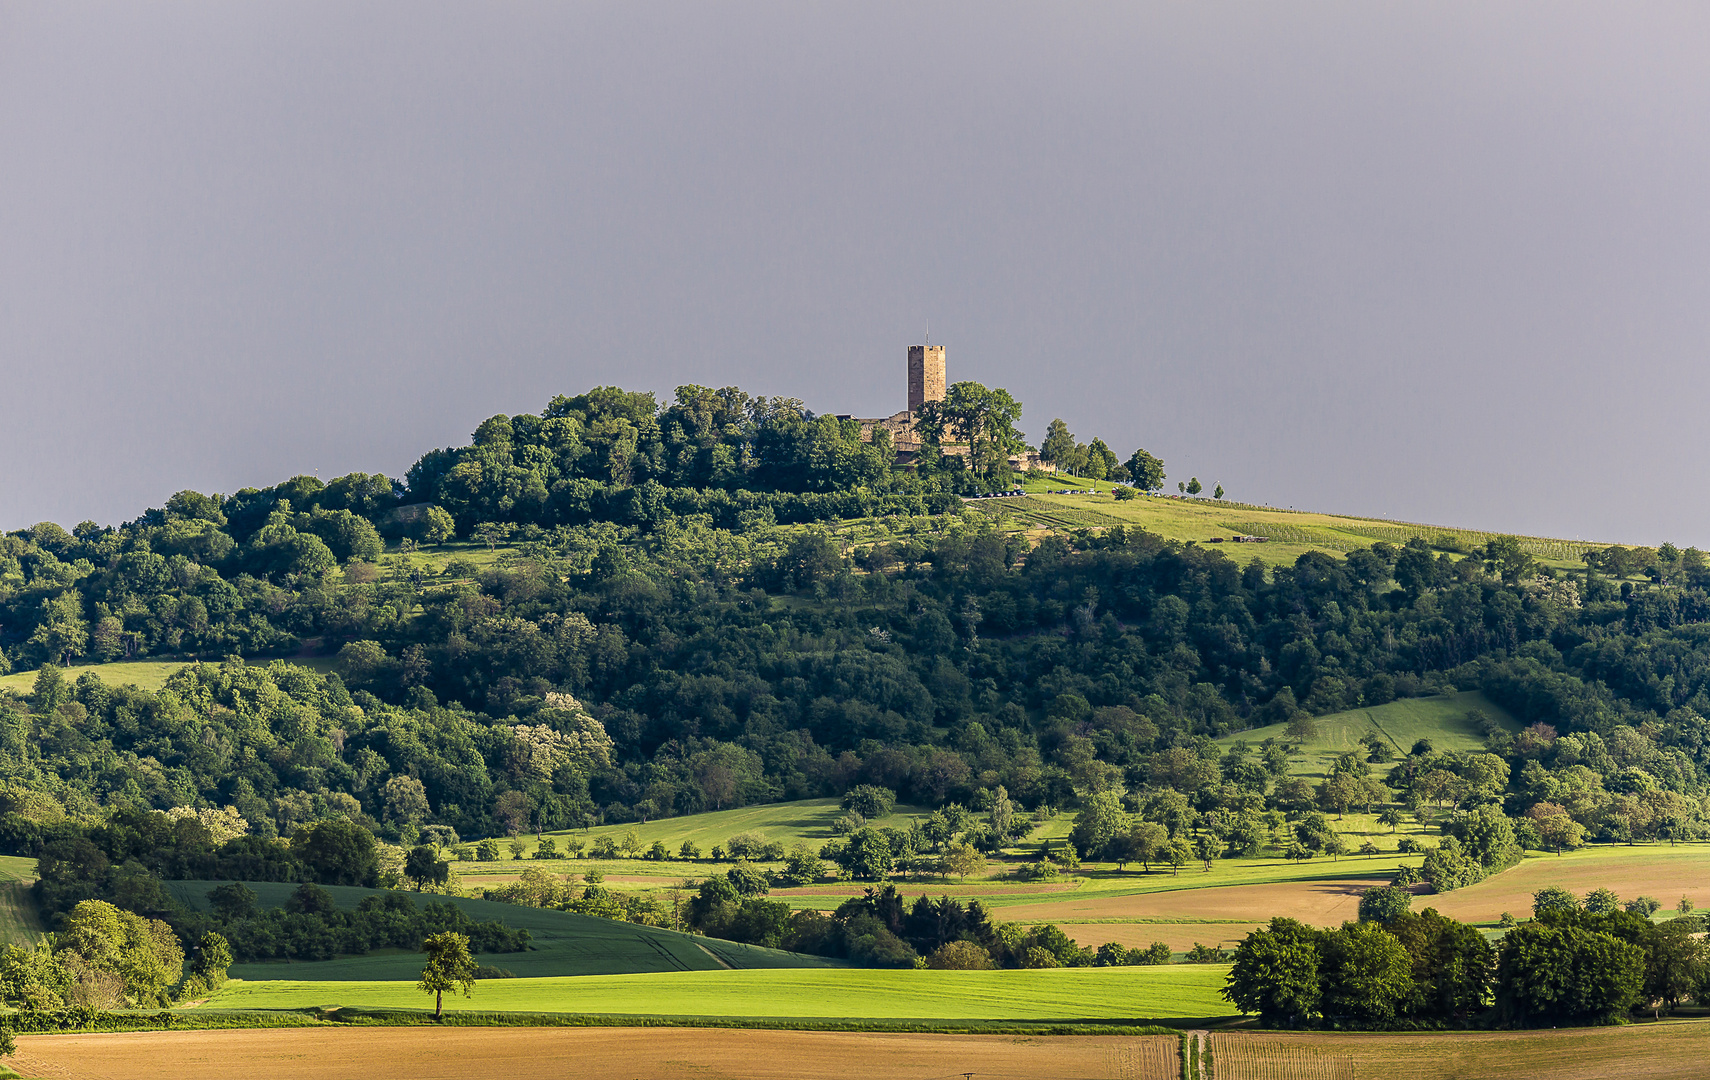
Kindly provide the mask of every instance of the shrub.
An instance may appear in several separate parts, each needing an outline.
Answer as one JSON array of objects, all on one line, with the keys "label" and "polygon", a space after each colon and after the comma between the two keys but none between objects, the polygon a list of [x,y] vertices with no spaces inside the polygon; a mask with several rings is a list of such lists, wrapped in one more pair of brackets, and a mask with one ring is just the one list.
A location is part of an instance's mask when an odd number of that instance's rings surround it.
[{"label": "shrub", "polygon": [[1184,956],[1184,963],[1222,963],[1228,959],[1228,953],[1216,947],[1204,945],[1196,942],[1190,950]]},{"label": "shrub", "polygon": [[1624,906],[1626,911],[1648,918],[1660,909],[1661,905],[1657,899],[1647,896],[1641,896],[1627,902]]},{"label": "shrub", "polygon": [[685,860],[696,860],[701,858],[702,853],[700,848],[691,840],[684,840],[681,845],[678,852],[678,858]]},{"label": "shrub", "polygon": [[1056,955],[1042,947],[1037,945],[1028,947],[1022,957],[1020,967],[1034,969],[1057,968],[1062,966]]},{"label": "shrub", "polygon": [[987,970],[995,966],[988,952],[975,943],[967,941],[955,941],[947,943],[939,948],[926,959],[926,966],[933,969],[946,970]]},{"label": "shrub", "polygon": [[490,838],[480,841],[475,848],[475,854],[477,861],[497,861],[500,857],[500,846],[497,839]]},{"label": "shrub", "polygon": [[556,859],[560,857],[556,847],[556,841],[549,836],[541,840],[536,850],[532,853],[531,858],[541,860]]},{"label": "shrub", "polygon": [[1041,860],[1035,862],[1019,864],[1013,872],[1014,878],[1024,881],[1048,881],[1057,879],[1060,875],[1057,866],[1049,861]]}]

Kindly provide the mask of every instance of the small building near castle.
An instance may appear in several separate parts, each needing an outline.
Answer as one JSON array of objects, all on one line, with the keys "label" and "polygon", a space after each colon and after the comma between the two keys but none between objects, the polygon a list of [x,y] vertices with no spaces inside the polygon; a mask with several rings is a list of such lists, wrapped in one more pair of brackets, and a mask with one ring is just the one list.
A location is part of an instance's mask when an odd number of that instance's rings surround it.
[{"label": "small building near castle", "polygon": [[[922,441],[916,430],[916,413],[925,402],[944,400],[948,388],[945,346],[910,345],[907,355],[907,409],[890,416],[879,418],[857,418],[847,414],[839,414],[838,419],[853,419],[861,425],[860,438],[870,443],[878,429],[889,433],[899,464],[909,464],[922,448]],[[1056,472],[1055,465],[1041,460],[1036,451],[1028,450],[1010,457],[1011,468],[1022,471],[1033,470]],[[970,448],[960,444],[943,444],[942,453],[966,456]]]}]

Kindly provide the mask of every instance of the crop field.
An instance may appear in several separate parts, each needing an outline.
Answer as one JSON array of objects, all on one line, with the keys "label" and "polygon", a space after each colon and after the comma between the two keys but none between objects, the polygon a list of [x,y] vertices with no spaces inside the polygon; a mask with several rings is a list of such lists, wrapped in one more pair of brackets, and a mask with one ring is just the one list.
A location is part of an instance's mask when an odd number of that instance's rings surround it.
[{"label": "crop field", "polygon": [[233,1076],[275,1077],[313,1075],[318,1080],[373,1080],[377,1077],[409,1077],[413,1080],[464,1080],[471,1075],[502,1076],[512,1080],[679,1080],[684,1076],[762,1080],[867,1080],[871,1077],[953,1078],[969,1071],[987,1080],[1076,1080],[1080,1078],[1175,1080],[1180,1077],[1178,1041],[1174,1036],[1048,1038],[985,1035],[648,1028],[358,1028],[322,1027],[303,1029],[194,1031],[21,1037],[13,1063],[33,1076],[55,1080],[126,1080],[138,1076],[169,1076],[181,1080],[225,1080]]},{"label": "crop field", "polygon": [[1675,845],[1599,846],[1565,853],[1561,856],[1532,854],[1519,865],[1469,887],[1440,895],[1420,896],[1414,903],[1415,909],[1430,906],[1461,921],[1480,923],[1495,922],[1505,911],[1520,919],[1531,916],[1533,892],[1549,886],[1560,886],[1579,896],[1605,886],[1625,901],[1645,894],[1661,901],[1665,911],[1672,911],[1683,895],[1700,908],[1710,906],[1710,844]]},{"label": "crop field", "polygon": [[[697,971],[482,981],[470,999],[446,997],[446,1009],[650,1016],[876,1019],[901,1020],[1064,1020],[1230,1016],[1232,1007],[1217,995],[1228,969],[1225,965],[1172,965],[1152,967],[961,971],[819,968]],[[431,1002],[409,981],[318,981],[274,979],[230,982],[202,1006],[211,1009],[279,1009],[312,1007],[431,1008]],[[420,974],[420,956],[410,979]]]},{"label": "crop field", "polygon": [[[569,976],[625,973],[828,966],[834,961],[594,917],[475,899],[412,894],[419,907],[436,900],[454,902],[477,921],[497,920],[531,932],[531,949],[526,952],[482,954],[479,960],[523,976]],[[234,964],[230,973],[240,979],[269,980],[284,977],[320,981],[415,979],[421,971],[421,957],[418,953],[385,951],[324,961]],[[219,882],[169,881],[168,888],[181,902],[206,910],[206,893]],[[287,883],[249,883],[263,907],[279,907],[295,886]],[[340,907],[351,907],[377,891],[353,887],[327,886]]]},{"label": "crop field", "polygon": [[1551,1080],[1595,1080],[1617,1076],[1627,1080],[1671,1080],[1704,1075],[1704,1057],[1710,1053],[1710,1021],[1685,1021],[1620,1027],[1564,1029],[1550,1031],[1413,1035],[1312,1033],[1299,1035],[1212,1033],[1213,1080],[1352,1080],[1356,1077],[1382,1077],[1386,1080],[1496,1080],[1547,1077]]},{"label": "crop field", "polygon": [[[1389,740],[1398,756],[1407,754],[1418,739],[1429,739],[1436,750],[1463,752],[1483,750],[1484,736],[1469,714],[1477,709],[1512,731],[1520,729],[1520,722],[1479,692],[1463,692],[1451,695],[1401,699],[1388,704],[1313,717],[1316,732],[1291,759],[1291,772],[1317,778],[1325,777],[1336,757],[1352,751],[1366,756],[1359,739],[1375,729]],[[1216,740],[1226,749],[1239,740],[1255,748],[1267,738],[1285,738],[1285,725],[1279,724],[1245,731]],[[1374,766],[1374,773],[1387,772],[1386,766]]]}]

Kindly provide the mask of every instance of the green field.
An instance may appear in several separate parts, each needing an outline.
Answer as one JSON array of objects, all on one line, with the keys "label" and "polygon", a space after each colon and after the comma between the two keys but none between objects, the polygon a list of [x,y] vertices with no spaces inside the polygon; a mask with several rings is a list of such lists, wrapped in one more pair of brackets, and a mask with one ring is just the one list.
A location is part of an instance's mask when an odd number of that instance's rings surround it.
[{"label": "green field", "polygon": [[[419,908],[430,901],[451,901],[477,921],[498,921],[529,931],[533,940],[527,952],[483,954],[479,960],[521,976],[540,977],[630,973],[829,966],[834,961],[588,916],[473,899],[412,894]],[[264,980],[290,977],[322,981],[413,979],[420,973],[421,957],[415,952],[389,951],[324,961],[234,964],[232,974],[238,978]],[[208,891],[220,883],[205,881],[169,881],[169,889],[180,902],[205,911]],[[295,886],[287,883],[249,883],[262,907],[280,907]],[[327,889],[341,907],[352,907],[375,890],[330,885]]]},{"label": "green field", "polygon": [[[1516,719],[1479,692],[1464,692],[1445,696],[1402,699],[1383,705],[1314,717],[1311,721],[1317,732],[1291,758],[1291,771],[1311,777],[1325,777],[1336,757],[1352,751],[1366,757],[1359,740],[1373,728],[1388,738],[1398,757],[1406,755],[1418,739],[1429,739],[1437,751],[1474,752],[1484,748],[1484,736],[1468,713],[1476,709],[1503,724],[1511,733],[1522,726]],[[1239,740],[1254,748],[1268,738],[1286,739],[1286,725],[1277,724],[1222,737],[1216,741],[1226,749]],[[1381,765],[1375,771],[1386,771]]]},{"label": "green field", "polygon": [[[1217,995],[1228,969],[1225,965],[1177,965],[1160,967],[977,971],[810,969],[758,971],[712,971],[483,981],[470,999],[446,997],[447,1010],[526,1011],[653,1016],[961,1020],[1037,1020],[1177,1018],[1231,1015],[1233,1009]],[[422,1008],[432,1004],[411,982],[318,982],[312,981],[232,982],[201,1006],[208,1009],[333,1007]]]},{"label": "green field", "polygon": [[[143,690],[153,691],[161,688],[171,674],[186,664],[182,661],[139,661],[75,666],[63,669],[65,678],[73,682],[84,673],[92,672],[110,686],[133,685]],[[0,690],[10,689],[27,694],[33,687],[38,673],[32,670],[0,676]]]},{"label": "green field", "polygon": [[[1147,495],[1120,502],[1110,494],[1111,485],[1066,477],[1024,481],[1027,498],[977,501],[968,504],[972,510],[994,517],[1006,527],[1049,530],[1135,525],[1170,539],[1207,545],[1215,544],[1243,563],[1254,557],[1271,564],[1288,564],[1310,549],[1339,555],[1383,540],[1400,546],[1416,535],[1440,550],[1467,552],[1482,550],[1485,543],[1500,533],[1344,515],[1325,514],[1199,498]],[[1561,568],[1583,569],[1581,553],[1607,544],[1539,537],[1520,537],[1522,548],[1543,563]],[[1066,495],[1044,494],[1047,490],[1083,486],[1098,489]],[[1232,543],[1235,535],[1266,536],[1265,544]]]},{"label": "green field", "polygon": [[[109,686],[131,685],[146,691],[160,690],[172,674],[190,663],[182,660],[121,662],[73,666],[62,669],[64,677],[70,683],[86,673],[93,673]],[[31,670],[0,676],[0,692],[10,690],[28,694],[33,688],[38,672]],[[333,659],[328,657],[292,657],[287,662],[308,668],[322,674],[332,671]],[[274,658],[256,657],[247,662],[260,666],[273,662]]]},{"label": "green field", "polygon": [[[706,855],[738,833],[755,832],[789,847],[803,839],[817,848],[834,837],[831,824],[844,814],[837,799],[820,799],[752,806],[638,823],[601,826],[586,830],[568,830],[549,833],[563,850],[563,839],[574,837],[590,843],[604,835],[620,842],[632,830],[646,849],[656,840],[664,842],[674,856],[683,840],[693,840]],[[912,819],[926,816],[930,811],[899,805],[893,814],[873,822],[877,826],[907,829]],[[527,847],[525,858],[538,846],[532,836],[520,837]]]},{"label": "green field", "polygon": [[31,883],[35,880],[35,859],[13,856],[0,856],[0,944],[33,945],[44,931],[30,888]]}]

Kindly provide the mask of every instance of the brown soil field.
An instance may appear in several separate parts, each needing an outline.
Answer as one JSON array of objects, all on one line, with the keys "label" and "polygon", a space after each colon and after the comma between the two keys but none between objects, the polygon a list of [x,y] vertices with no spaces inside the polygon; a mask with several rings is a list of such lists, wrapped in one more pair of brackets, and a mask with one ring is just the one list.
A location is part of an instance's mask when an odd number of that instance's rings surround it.
[{"label": "brown soil field", "polygon": [[[1416,887],[1415,911],[1429,907],[1466,922],[1495,923],[1505,911],[1519,918],[1531,917],[1532,893],[1547,886],[1559,886],[1581,896],[1599,887],[1610,887],[1624,900],[1645,894],[1657,898],[1670,910],[1684,893],[1700,907],[1710,906],[1710,852],[1702,845],[1606,850],[1575,858],[1535,857],[1474,886],[1444,894],[1433,894],[1423,885]],[[1360,875],[1357,862],[1350,860],[1343,878],[1216,887],[1127,895],[1093,894],[1047,902],[1006,905],[996,910],[1000,918],[1027,923],[1120,919],[1227,919],[1264,921],[1277,916],[1294,918],[1313,925],[1333,926],[1356,917],[1360,895],[1366,888],[1387,883],[1388,874]]]},{"label": "brown soil field", "polygon": [[975,1036],[657,1028],[314,1028],[247,1031],[162,1032],[18,1037],[19,1050],[9,1063],[25,1075],[50,1080],[129,1080],[143,1076],[193,1080],[268,1080],[275,1077],[313,1076],[318,1080],[464,1080],[474,1076],[501,1076],[509,1080],[668,1080],[866,1080],[872,1076],[934,1080],[971,1072],[986,1080],[1176,1080],[1180,1075],[1178,1038]]},{"label": "brown soil field", "polygon": [[1642,849],[1622,852],[1620,858],[1571,859],[1548,856],[1533,858],[1476,885],[1444,894],[1419,897],[1413,908],[1434,907],[1446,915],[1468,922],[1494,922],[1505,910],[1518,918],[1531,917],[1533,893],[1547,886],[1559,886],[1581,896],[1599,887],[1609,887],[1625,900],[1644,895],[1655,897],[1671,910],[1683,895],[1691,897],[1700,908],[1710,902],[1710,861],[1702,844],[1690,847]]},{"label": "brown soil field", "polygon": [[1205,888],[1118,896],[1096,895],[1038,904],[1005,905],[995,913],[1004,920],[1028,923],[1047,922],[1072,922],[1078,919],[1229,919],[1266,921],[1275,916],[1289,917],[1317,925],[1335,925],[1356,917],[1359,898],[1364,889],[1387,883],[1388,875]]},{"label": "brown soil field", "polygon": [[1460,1033],[1433,1035],[1369,1035],[1335,1034],[1267,1035],[1212,1034],[1213,1080],[1349,1080],[1381,1077],[1385,1080],[1592,1080],[1618,1076],[1623,1080],[1676,1080],[1710,1074],[1710,1022],[1692,1021],[1649,1025],[1505,1033]]},{"label": "brown soil field", "polygon": [[1253,923],[1069,923],[1059,924],[1062,931],[1082,947],[1093,947],[1112,942],[1128,947],[1144,947],[1161,940],[1175,950],[1183,952],[1197,943],[1232,949],[1251,931],[1264,924]]}]

